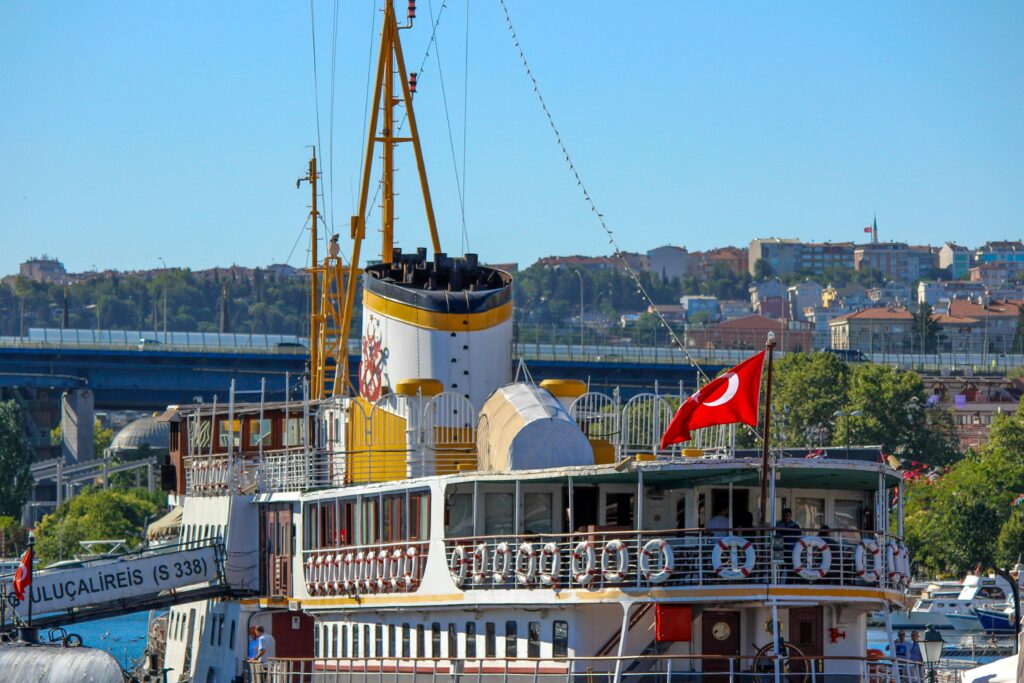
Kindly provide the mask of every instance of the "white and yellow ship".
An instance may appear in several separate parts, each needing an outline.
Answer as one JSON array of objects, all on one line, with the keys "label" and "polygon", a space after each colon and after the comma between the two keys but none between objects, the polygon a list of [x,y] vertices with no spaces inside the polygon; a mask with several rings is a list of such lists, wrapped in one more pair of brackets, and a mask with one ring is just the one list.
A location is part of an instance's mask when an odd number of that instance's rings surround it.
[{"label": "white and yellow ship", "polygon": [[[316,163],[311,163],[314,239],[310,378],[302,384],[303,398],[285,402],[186,406],[168,410],[176,484],[171,497],[183,508],[180,544],[221,539],[232,597],[175,605],[167,616],[162,661],[151,661],[154,681],[164,667],[169,681],[234,681],[250,675],[276,681],[437,681],[440,677],[481,681],[766,680],[915,681],[916,671],[867,648],[867,615],[905,609],[909,572],[900,508],[889,505],[902,481],[875,449],[825,450],[822,457],[780,453],[763,473],[760,455],[734,449],[734,426],[702,430],[686,448],[659,449],[656,444],[672,412],[666,397],[647,392],[624,402],[572,381],[513,381],[511,275],[478,263],[475,256],[448,257],[438,243],[393,6],[386,9],[359,214],[352,222],[353,253],[346,271],[334,246],[322,262],[316,257]],[[412,142],[422,183],[434,254],[404,254],[393,248],[392,149],[400,142]],[[346,346],[354,305],[371,167],[376,143],[383,145],[383,263],[362,271],[362,351],[357,392],[349,387]],[[276,656],[249,672],[249,631],[259,624],[276,639]],[[793,508],[801,531],[775,529],[782,508]],[[410,129],[405,139],[394,129],[393,107],[404,105]],[[754,525],[762,508],[770,519]]]}]

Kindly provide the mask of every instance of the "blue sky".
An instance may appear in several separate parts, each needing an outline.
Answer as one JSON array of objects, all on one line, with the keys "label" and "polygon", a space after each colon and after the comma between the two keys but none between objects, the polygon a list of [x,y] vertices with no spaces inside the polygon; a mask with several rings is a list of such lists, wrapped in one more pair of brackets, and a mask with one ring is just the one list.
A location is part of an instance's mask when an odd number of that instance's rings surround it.
[{"label": "blue sky", "polygon": [[[948,239],[968,244],[1024,236],[1024,5],[1018,2],[701,2],[508,2],[514,23],[549,106],[591,194],[626,249],[642,250],[668,242],[700,250],[771,235],[820,240],[859,240],[876,211],[882,238],[936,244]],[[44,252],[61,258],[70,270],[151,268],[160,266],[257,265],[305,259],[308,191],[294,189],[317,139],[309,5],[301,2],[45,2],[6,0],[0,11],[0,273],[15,272],[18,262]],[[416,107],[443,246],[450,253],[461,252],[461,215],[451,153],[461,173],[466,141],[466,221],[469,246],[486,260],[530,262],[543,255],[608,253],[607,240],[581,198],[517,59],[498,0],[467,0],[456,0],[446,0],[437,33],[438,43],[422,71]],[[361,158],[371,20],[380,16],[370,1],[339,1],[332,143],[330,108],[334,2],[315,0],[321,150],[328,219],[346,235]],[[411,150],[399,151],[397,243],[409,249],[428,243]],[[420,64],[442,0],[419,0],[419,21],[402,35],[409,70]],[[452,137],[448,133],[439,74],[443,77]],[[370,256],[379,250],[378,233],[368,230]]]}]

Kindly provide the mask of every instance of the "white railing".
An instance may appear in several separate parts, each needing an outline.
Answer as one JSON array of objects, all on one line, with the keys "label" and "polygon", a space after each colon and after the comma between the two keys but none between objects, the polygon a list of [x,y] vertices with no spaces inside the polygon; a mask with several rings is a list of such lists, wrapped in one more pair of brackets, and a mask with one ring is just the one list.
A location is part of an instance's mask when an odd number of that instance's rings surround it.
[{"label": "white railing", "polygon": [[358,595],[415,592],[421,584],[427,563],[429,543],[425,541],[405,541],[401,542],[355,546],[343,546],[307,551],[303,553],[304,578],[307,591],[311,596],[349,596]]},{"label": "white railing", "polygon": [[874,531],[842,531],[843,537],[824,537],[807,530],[791,535],[791,530],[740,529],[713,531],[703,529],[633,532],[618,531],[570,534],[547,534],[447,539],[445,560],[453,579],[464,590],[485,589],[636,588],[711,587],[725,584],[800,585],[822,585],[856,587],[878,587],[902,592],[909,584],[909,559],[905,545],[897,537]]}]

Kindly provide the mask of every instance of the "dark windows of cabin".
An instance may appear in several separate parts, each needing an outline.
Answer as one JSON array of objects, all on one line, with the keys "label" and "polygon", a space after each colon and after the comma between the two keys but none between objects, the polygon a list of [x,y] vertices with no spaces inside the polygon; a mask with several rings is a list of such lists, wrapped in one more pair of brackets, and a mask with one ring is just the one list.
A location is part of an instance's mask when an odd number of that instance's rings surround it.
[{"label": "dark windows of cabin", "polygon": [[423,490],[382,495],[369,495],[356,498],[326,500],[307,504],[304,509],[305,531],[308,549],[329,548],[351,545],[364,545],[380,543],[396,543],[427,540],[429,536],[429,517],[430,493]]},{"label": "dark windows of cabin", "polygon": [[433,658],[441,658],[441,627],[439,622],[433,622],[431,626],[431,652],[430,656]]},{"label": "dark windows of cabin", "polygon": [[341,657],[346,658],[348,657],[348,625],[343,625],[341,629]]},{"label": "dark windows of cabin", "polygon": [[384,652],[383,643],[384,633],[383,624],[378,623],[376,626],[375,643],[375,650],[373,654],[378,657],[384,657]]},{"label": "dark windows of cabin", "polygon": [[241,420],[236,419],[232,420],[221,420],[218,426],[219,444],[222,449],[227,449],[230,445],[237,451],[241,445]]},{"label": "dark windows of cabin", "polygon": [[458,648],[458,637],[455,623],[448,623],[448,651],[447,655],[449,659],[453,659],[457,658]]},{"label": "dark windows of cabin", "polygon": [[372,649],[371,628],[369,624],[365,624],[363,627],[363,657],[372,657],[374,654]]},{"label": "dark windows of cabin", "polygon": [[425,630],[423,624],[418,624],[416,628],[416,657],[422,658],[426,657],[425,638]]},{"label": "dark windows of cabin", "polygon": [[249,436],[248,441],[249,447],[259,447],[261,443],[265,448],[271,448],[271,439],[272,433],[271,420],[267,419],[261,420],[251,418],[247,420],[247,427]]},{"label": "dark windows of cabin", "polygon": [[360,657],[359,636],[359,629],[358,625],[353,625],[352,634],[352,653],[353,657]]},{"label": "dark windows of cabin", "polygon": [[540,659],[540,649],[541,627],[540,622],[528,622],[527,649],[527,658]]},{"label": "dark windows of cabin", "polygon": [[409,495],[409,540],[428,540],[430,531],[429,527],[430,517],[430,498],[429,493],[423,491],[419,492],[411,492]]},{"label": "dark windows of cabin", "polygon": [[473,534],[474,513],[473,508],[473,495],[469,493],[453,493],[445,496],[445,508],[444,512],[445,526],[445,535],[449,538],[455,538],[469,536]]},{"label": "dark windows of cabin", "polygon": [[393,658],[396,657],[397,651],[397,640],[396,625],[390,624],[388,630],[388,656]]},{"label": "dark windows of cabin", "polygon": [[[484,534],[489,535],[500,535],[514,533],[513,526],[515,517],[514,504],[514,493],[489,492],[484,494]],[[550,506],[547,513],[550,517]]]},{"label": "dark windows of cabin", "polygon": [[485,622],[485,658],[496,658],[496,627],[494,622]]},{"label": "dark windows of cabin", "polygon": [[383,542],[399,542],[407,539],[405,524],[405,492],[395,494],[383,495]]},{"label": "dark windows of cabin", "polygon": [[505,626],[505,656],[509,659],[513,659],[517,657],[517,643],[518,639],[517,630],[517,621],[506,621]]},{"label": "dark windows of cabin", "polygon": [[552,658],[566,658],[568,655],[568,633],[569,629],[567,621],[557,620],[553,622],[552,643]]},{"label": "dark windows of cabin", "polygon": [[468,659],[475,659],[477,655],[476,628],[476,622],[471,621],[466,623],[465,631],[466,645],[465,657]]},{"label": "dark windows of cabin", "polygon": [[523,524],[524,532],[529,535],[550,533],[554,532],[552,521],[552,492],[524,492],[523,497]]},{"label": "dark windows of cabin", "polygon": [[229,637],[229,649],[234,649],[235,645],[235,639],[236,623],[233,619],[230,624]]},{"label": "dark windows of cabin", "polygon": [[632,528],[634,523],[635,493],[611,492],[606,494],[605,503],[605,517],[606,525]]},{"label": "dark windows of cabin", "polygon": [[403,659],[407,659],[411,658],[410,627],[410,623],[403,623],[402,628],[402,651],[401,655]]},{"label": "dark windows of cabin", "polygon": [[361,502],[360,544],[372,544],[378,542],[379,538],[379,498],[376,496],[364,497]]}]

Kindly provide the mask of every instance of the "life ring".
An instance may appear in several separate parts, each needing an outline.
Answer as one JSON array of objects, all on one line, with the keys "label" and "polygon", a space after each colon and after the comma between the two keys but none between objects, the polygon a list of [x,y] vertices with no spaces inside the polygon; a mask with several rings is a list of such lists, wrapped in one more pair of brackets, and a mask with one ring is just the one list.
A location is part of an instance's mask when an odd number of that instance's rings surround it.
[{"label": "life ring", "polygon": [[407,589],[414,587],[418,580],[419,576],[419,555],[416,546],[409,546],[405,552],[405,557],[403,577],[404,582]]},{"label": "life ring", "polygon": [[455,582],[456,586],[461,587],[465,581],[467,572],[466,555],[466,551],[465,547],[461,545],[456,545],[452,552],[449,565],[450,572]]},{"label": "life ring", "polygon": [[594,576],[598,573],[596,559],[596,554],[593,545],[588,541],[582,541],[576,546],[571,555],[570,562],[570,571],[573,581],[577,584],[585,586],[592,582]]},{"label": "life ring", "polygon": [[514,569],[517,582],[521,585],[528,585],[533,582],[536,576],[537,564],[537,554],[532,545],[532,544],[525,542],[519,546],[516,555]]},{"label": "life ring", "polygon": [[354,567],[354,555],[352,552],[348,552],[344,555],[343,562],[342,571],[343,587],[346,592],[351,592],[353,588],[353,583],[354,577],[353,573]]},{"label": "life ring", "polygon": [[909,550],[905,544],[901,542],[900,544],[901,556],[901,561],[900,565],[901,571],[900,584],[904,587],[908,587],[911,582],[911,571]]},{"label": "life ring", "polygon": [[341,571],[342,555],[338,553],[331,556],[330,572],[331,586],[332,594],[336,595],[340,593],[342,585],[341,580]]},{"label": "life ring", "polygon": [[903,557],[904,549],[897,541],[891,540],[886,545],[887,575],[890,581],[895,585],[900,585],[903,581]]},{"label": "life ring", "polygon": [[384,591],[389,584],[389,577],[388,573],[390,552],[383,548],[378,551],[376,564],[377,572],[376,582],[378,590]]},{"label": "life ring", "polygon": [[512,554],[508,543],[502,542],[497,545],[492,560],[492,579],[494,583],[503,583],[508,580],[511,571],[512,561]]},{"label": "life ring", "polygon": [[324,556],[321,554],[317,554],[314,566],[315,587],[317,595],[324,595],[326,584],[324,580]]},{"label": "life ring", "polygon": [[[718,539],[712,550],[711,561],[712,569],[717,576],[726,579],[736,579],[749,577],[754,568],[756,561],[756,555],[752,542],[742,537],[731,535]],[[729,561],[727,565],[723,562],[723,553],[728,553]],[[742,551],[744,560],[739,563],[739,555]]]},{"label": "life ring", "polygon": [[[618,582],[623,580],[628,572],[629,558],[628,550],[623,542],[617,539],[612,539],[607,542],[603,548],[601,560],[601,571],[606,581],[613,582]],[[614,555],[614,566],[612,566],[612,555]]]},{"label": "life ring", "polygon": [[[792,552],[792,565],[795,572],[802,578],[806,580],[819,580],[827,574],[831,567],[832,553],[828,543],[824,538],[817,536],[804,536],[795,543]],[[821,560],[820,565],[814,567],[813,560],[814,551],[820,552]]]},{"label": "life ring", "polygon": [[405,556],[405,551],[401,548],[394,548],[390,554],[388,575],[390,585],[393,590],[398,590],[402,581],[403,573],[403,564]]},{"label": "life ring", "polygon": [[[548,542],[542,549],[538,564],[538,574],[542,585],[555,588],[558,588],[559,584],[561,564],[559,547],[553,542]],[[547,559],[550,558],[550,566]]]},{"label": "life ring", "polygon": [[483,584],[487,577],[488,557],[488,549],[486,543],[479,543],[472,552],[471,561],[471,574],[472,582],[476,585]]},{"label": "life ring", "polygon": [[[857,576],[862,580],[868,583],[877,583],[883,573],[881,552],[877,542],[872,539],[866,539],[859,542],[856,547],[854,553],[854,566]],[[870,569],[868,566],[868,558],[870,557],[871,563]]]},{"label": "life ring", "polygon": [[307,590],[311,595],[315,595],[316,591],[315,584],[315,576],[314,572],[315,558],[312,554],[307,558],[306,565],[306,584]]},{"label": "life ring", "polygon": [[[662,539],[652,539],[645,544],[640,555],[640,568],[645,580],[654,584],[661,583],[668,579],[673,570],[674,560],[674,554],[670,545]],[[659,571],[653,571],[651,567],[651,560],[656,555],[661,557]]]},{"label": "life ring", "polygon": [[355,562],[355,586],[357,591],[366,588],[367,559],[367,555],[365,551],[360,551],[356,553]]}]

